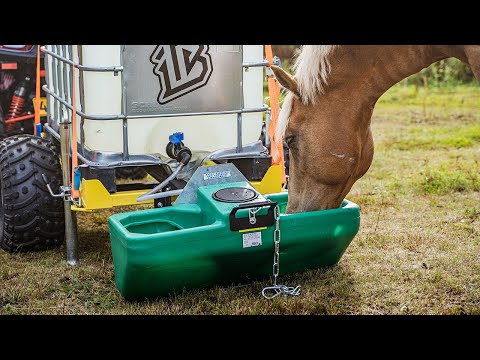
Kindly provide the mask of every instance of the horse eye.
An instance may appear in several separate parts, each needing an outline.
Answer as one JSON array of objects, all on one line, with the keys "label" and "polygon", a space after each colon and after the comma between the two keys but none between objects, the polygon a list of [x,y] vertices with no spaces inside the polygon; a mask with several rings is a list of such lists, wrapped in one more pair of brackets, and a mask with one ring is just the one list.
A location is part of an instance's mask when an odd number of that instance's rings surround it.
[{"label": "horse eye", "polygon": [[285,142],[289,148],[290,147],[293,145],[295,138],[294,136],[290,136],[285,138]]}]

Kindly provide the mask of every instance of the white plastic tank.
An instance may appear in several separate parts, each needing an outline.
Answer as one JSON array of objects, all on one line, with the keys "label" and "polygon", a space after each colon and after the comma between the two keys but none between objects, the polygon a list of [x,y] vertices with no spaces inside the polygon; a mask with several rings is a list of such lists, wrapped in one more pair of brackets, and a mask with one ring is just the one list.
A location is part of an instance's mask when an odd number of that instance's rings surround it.
[{"label": "white plastic tank", "polygon": [[[128,116],[128,146],[130,154],[160,154],[165,156],[165,149],[169,135],[175,132],[184,132],[184,143],[195,152],[208,152],[237,146],[237,113],[209,115],[158,117],[153,115],[232,111],[242,109],[258,109],[263,107],[263,67],[242,68],[242,63],[260,63],[264,60],[262,45],[81,45],[72,47],[73,58],[85,66],[100,67],[123,66],[123,73],[77,71],[79,95],[78,106],[85,113],[91,115],[114,115],[126,112]],[[84,120],[84,133],[85,145],[89,150],[123,152],[123,120]],[[242,141],[244,145],[257,141],[260,135],[262,122],[262,111],[242,114]],[[47,67],[48,73],[47,81],[53,82],[51,62]],[[147,118],[133,118],[133,117],[151,116]],[[55,51],[54,47],[46,48]]]}]

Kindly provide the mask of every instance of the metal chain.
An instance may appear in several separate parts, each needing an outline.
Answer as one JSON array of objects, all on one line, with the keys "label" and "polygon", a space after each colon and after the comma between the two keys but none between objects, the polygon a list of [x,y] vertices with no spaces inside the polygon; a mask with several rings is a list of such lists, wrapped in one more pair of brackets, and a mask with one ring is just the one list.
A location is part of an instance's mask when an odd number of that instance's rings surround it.
[{"label": "metal chain", "polygon": [[[279,253],[281,237],[280,224],[280,209],[278,205],[277,205],[274,210],[275,225],[274,236],[274,249],[273,272],[273,285],[266,287],[262,291],[262,295],[267,299],[272,299],[282,294],[286,296],[289,295],[294,296],[298,296],[300,293],[300,286],[293,287],[289,287],[285,285],[281,285],[277,284],[278,277],[280,268],[279,261]],[[270,295],[268,295],[267,292],[274,292]]]}]

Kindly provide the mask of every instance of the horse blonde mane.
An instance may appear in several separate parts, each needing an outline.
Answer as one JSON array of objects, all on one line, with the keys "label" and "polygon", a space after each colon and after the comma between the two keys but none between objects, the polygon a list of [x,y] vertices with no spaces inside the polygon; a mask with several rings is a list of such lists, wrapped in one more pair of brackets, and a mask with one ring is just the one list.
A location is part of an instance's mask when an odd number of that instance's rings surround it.
[{"label": "horse blonde mane", "polygon": [[[300,53],[293,66],[294,76],[298,85],[298,90],[302,103],[306,105],[310,104],[315,104],[315,100],[316,96],[324,93],[324,85],[326,85],[331,68],[329,58],[336,45],[302,45]],[[285,98],[284,103],[280,112],[278,122],[276,134],[276,138],[282,138],[288,125],[294,95],[290,91]]]},{"label": "horse blonde mane", "polygon": [[299,55],[293,66],[294,74],[298,84],[298,89],[301,99],[304,104],[315,103],[315,97],[319,94],[323,94],[324,90],[324,84],[327,84],[328,76],[330,72],[331,68],[329,60],[329,56],[334,49],[336,45],[303,45]]}]

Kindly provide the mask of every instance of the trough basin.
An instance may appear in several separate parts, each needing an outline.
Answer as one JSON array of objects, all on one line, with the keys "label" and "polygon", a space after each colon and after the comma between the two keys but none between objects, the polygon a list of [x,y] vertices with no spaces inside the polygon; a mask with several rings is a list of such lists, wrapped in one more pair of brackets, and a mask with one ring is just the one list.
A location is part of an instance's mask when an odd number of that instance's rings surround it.
[{"label": "trough basin", "polygon": [[[246,204],[219,202],[212,195],[226,185],[212,185],[198,188],[196,204],[181,204],[162,208],[115,214],[109,218],[109,228],[116,284],[122,296],[129,300],[160,297],[175,294],[180,294],[187,290],[222,285],[235,285],[268,278],[272,275],[274,224],[241,230],[231,230],[231,209]],[[253,206],[257,203],[273,202],[278,204],[281,213],[279,222],[281,234],[280,253],[280,276],[306,270],[332,266],[338,262],[358,231],[360,222],[360,208],[354,203],[344,199],[340,208],[310,212],[291,214],[285,214],[288,192],[263,195],[258,194],[257,198],[248,203]],[[235,219],[248,218],[249,209],[241,209],[233,215]],[[268,205],[257,211],[256,218],[268,218]],[[247,181],[228,185],[253,189]]]}]

